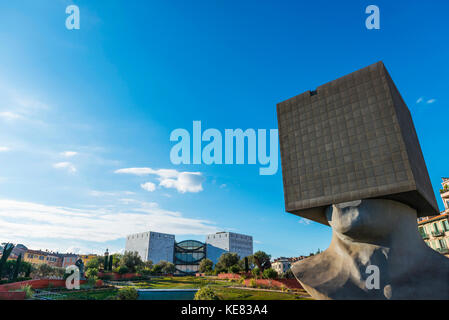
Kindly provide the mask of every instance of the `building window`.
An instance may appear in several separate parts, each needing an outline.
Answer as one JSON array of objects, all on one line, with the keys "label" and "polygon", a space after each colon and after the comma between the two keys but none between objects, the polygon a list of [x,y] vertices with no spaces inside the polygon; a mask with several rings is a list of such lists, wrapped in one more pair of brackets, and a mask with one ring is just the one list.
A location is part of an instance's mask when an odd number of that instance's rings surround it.
[{"label": "building window", "polygon": [[433,224],[434,228],[434,231],[438,233],[439,231],[437,223],[435,223]]},{"label": "building window", "polygon": [[445,221],[442,221],[443,228],[445,231],[449,231],[449,222],[447,220],[443,220]]}]

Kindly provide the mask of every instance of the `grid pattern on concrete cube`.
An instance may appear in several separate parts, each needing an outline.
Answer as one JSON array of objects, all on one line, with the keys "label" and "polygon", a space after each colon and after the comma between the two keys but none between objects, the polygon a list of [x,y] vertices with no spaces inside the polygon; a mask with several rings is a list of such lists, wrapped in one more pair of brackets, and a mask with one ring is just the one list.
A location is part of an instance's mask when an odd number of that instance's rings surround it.
[{"label": "grid pattern on concrete cube", "polygon": [[383,64],[378,63],[316,88],[316,93],[307,92],[278,104],[278,118],[285,200],[287,212],[354,200],[410,191],[416,189],[414,178],[408,159],[406,147],[402,138]]}]

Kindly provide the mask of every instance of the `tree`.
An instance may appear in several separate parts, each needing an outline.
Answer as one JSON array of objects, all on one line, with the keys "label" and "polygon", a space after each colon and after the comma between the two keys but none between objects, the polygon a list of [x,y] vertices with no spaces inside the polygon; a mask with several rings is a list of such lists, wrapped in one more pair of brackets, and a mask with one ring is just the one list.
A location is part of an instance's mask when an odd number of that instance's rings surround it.
[{"label": "tree", "polygon": [[263,271],[263,277],[266,279],[274,279],[278,278],[278,273],[274,270],[272,268],[268,268]]},{"label": "tree", "polygon": [[131,252],[127,251],[123,256],[120,261],[120,266],[126,266],[129,270],[131,272],[135,272],[137,267],[143,265],[143,261],[142,260],[137,252]]},{"label": "tree", "polygon": [[206,258],[202,260],[201,261],[199,265],[199,272],[203,273],[207,273],[212,271],[213,269],[213,262],[209,259]]},{"label": "tree", "polygon": [[112,271],[113,265],[113,258],[111,255],[109,258],[108,269],[108,271]]},{"label": "tree", "polygon": [[124,274],[129,273],[129,270],[127,266],[126,265],[122,265],[117,268],[117,272],[120,274]]},{"label": "tree", "polygon": [[85,273],[86,277],[89,279],[95,279],[99,271],[98,269],[94,268],[89,268]]},{"label": "tree", "polygon": [[244,258],[240,260],[238,264],[240,268],[246,272],[248,272],[252,269],[253,269],[255,264],[254,263],[254,259],[252,255],[250,256],[244,257]]},{"label": "tree", "polygon": [[52,274],[53,270],[51,266],[46,264],[40,264],[36,267],[35,272],[35,276],[39,277],[40,278],[47,278]]},{"label": "tree", "polygon": [[21,266],[19,274],[21,273],[25,276],[23,277],[30,277],[30,275],[33,270],[33,265],[31,263],[24,261],[22,261],[21,264]]},{"label": "tree", "polygon": [[230,266],[228,270],[229,273],[237,274],[238,273],[241,271],[240,267],[236,264],[231,266]]},{"label": "tree", "polygon": [[14,270],[12,279],[13,281],[17,281],[17,278],[19,274],[19,272],[21,265],[22,256],[20,253],[16,261]]},{"label": "tree", "polygon": [[143,262],[143,267],[146,268],[151,269],[153,266],[153,262],[150,260],[146,260],[148,261]]},{"label": "tree", "polygon": [[157,264],[153,266],[152,271],[153,274],[161,274],[162,272],[162,266],[159,264]]},{"label": "tree", "polygon": [[[174,273],[176,270],[175,266],[173,263],[166,261],[162,260],[157,264],[156,263],[155,267],[158,266],[158,270],[160,270],[160,272],[158,273],[170,274]],[[154,271],[154,268],[153,269]]]},{"label": "tree", "polygon": [[33,278],[38,278],[42,279],[54,277],[57,278],[63,278],[65,272],[65,268],[57,267],[45,264],[40,264],[35,268],[33,268],[32,274]]},{"label": "tree", "polygon": [[99,257],[95,257],[91,259],[87,262],[87,263],[85,267],[87,272],[88,269],[92,268],[96,269],[100,269],[100,268],[103,263],[102,259]]},{"label": "tree", "polygon": [[262,251],[257,251],[257,252],[253,254],[253,256],[254,262],[257,266],[262,272],[266,269],[271,268],[271,261],[270,263],[271,256],[266,253]]},{"label": "tree", "polygon": [[109,259],[108,255],[105,255],[104,257],[104,261],[103,263],[104,267],[104,271],[107,271],[109,266]]},{"label": "tree", "polygon": [[153,262],[150,260],[143,262],[143,264],[136,268],[136,272],[141,275],[146,276],[151,275],[149,274],[153,273]]},{"label": "tree", "polygon": [[260,274],[260,269],[258,267],[254,267],[256,268],[253,268],[251,272],[256,279]]},{"label": "tree", "polygon": [[122,258],[122,255],[117,253],[112,255],[112,264],[114,268],[115,266],[115,268],[119,266],[121,258]]},{"label": "tree", "polygon": [[225,271],[226,272],[230,267],[239,263],[239,257],[236,253],[232,253],[226,252],[221,255],[216,265],[216,269],[221,272]]},{"label": "tree", "polygon": [[1,278],[1,277],[4,272],[4,270],[3,270],[6,264],[7,260],[11,253],[14,248],[14,245],[10,243],[6,243],[3,249],[2,256],[0,260],[0,280]]}]

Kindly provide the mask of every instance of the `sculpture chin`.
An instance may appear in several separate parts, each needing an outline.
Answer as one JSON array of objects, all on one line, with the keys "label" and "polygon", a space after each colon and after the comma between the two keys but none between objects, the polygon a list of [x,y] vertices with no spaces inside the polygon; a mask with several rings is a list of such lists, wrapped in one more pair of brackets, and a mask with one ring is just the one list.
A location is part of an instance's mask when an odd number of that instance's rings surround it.
[{"label": "sculpture chin", "polygon": [[[322,253],[295,263],[292,267],[292,271],[298,280],[309,293],[313,297],[317,299],[449,299],[449,259],[438,253],[427,246],[418,232],[415,210],[404,204],[396,201],[383,199],[368,199],[329,206],[326,211],[326,216],[333,231],[332,241],[330,247]],[[369,289],[366,284],[367,278],[371,275],[365,272],[370,264],[375,266],[379,269],[380,285],[379,289]]]}]

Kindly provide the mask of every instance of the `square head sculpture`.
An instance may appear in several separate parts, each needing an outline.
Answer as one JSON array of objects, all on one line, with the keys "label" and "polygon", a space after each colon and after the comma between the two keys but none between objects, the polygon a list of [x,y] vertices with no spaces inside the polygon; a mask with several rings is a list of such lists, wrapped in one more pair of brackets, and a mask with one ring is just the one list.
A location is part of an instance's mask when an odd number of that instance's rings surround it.
[{"label": "square head sculpture", "polygon": [[333,204],[371,198],[382,198],[396,200],[406,204],[417,210],[418,216],[428,216],[438,214],[437,204],[410,112],[382,62],[379,62],[318,87],[315,91],[308,91],[278,104],[277,109],[285,205],[288,212],[328,225],[324,212],[326,207]]}]

